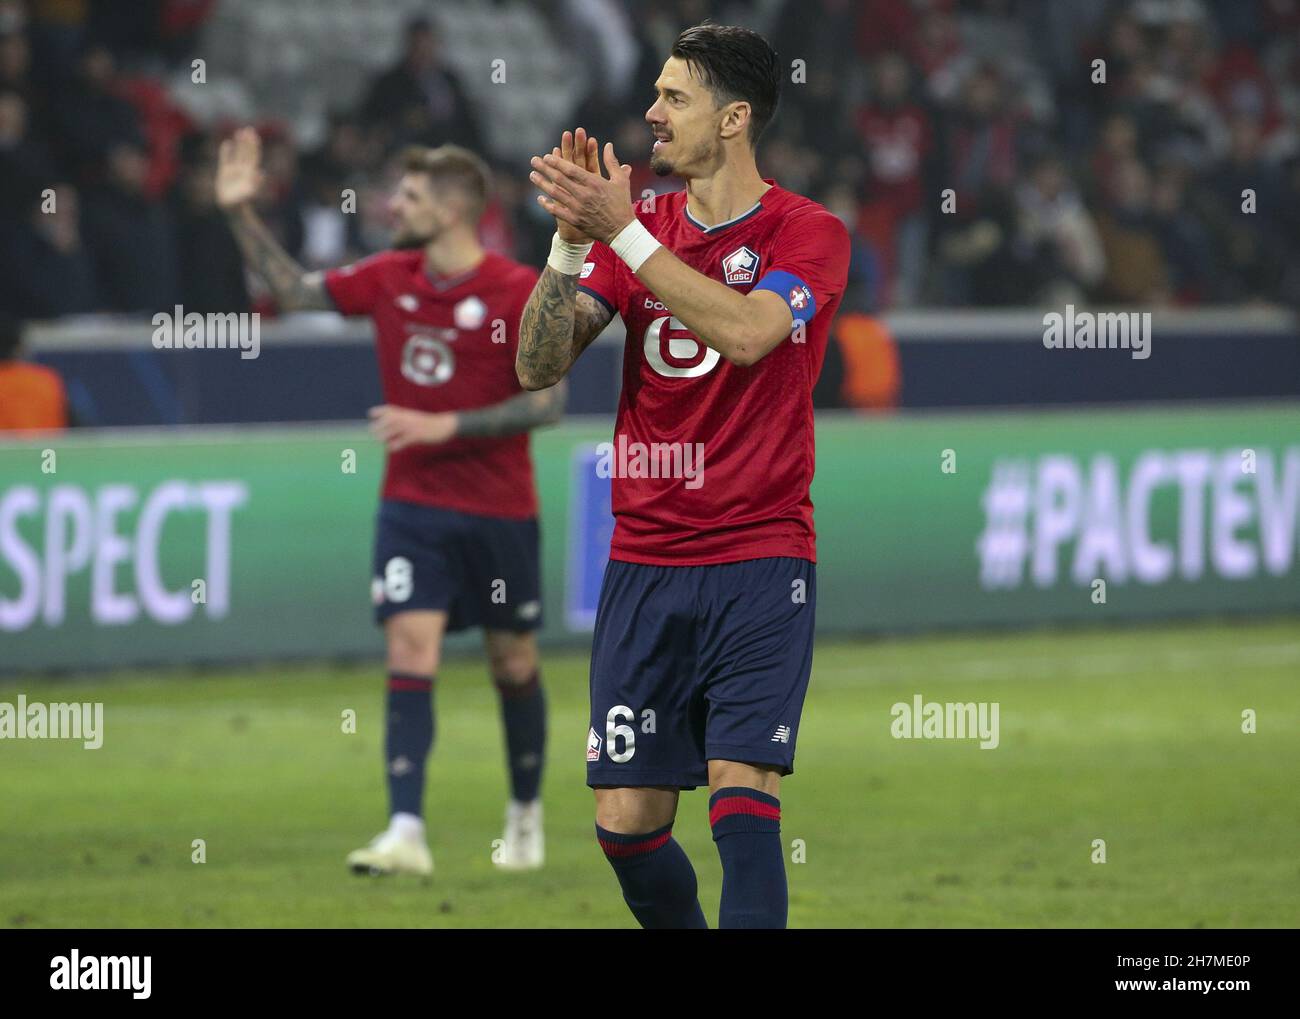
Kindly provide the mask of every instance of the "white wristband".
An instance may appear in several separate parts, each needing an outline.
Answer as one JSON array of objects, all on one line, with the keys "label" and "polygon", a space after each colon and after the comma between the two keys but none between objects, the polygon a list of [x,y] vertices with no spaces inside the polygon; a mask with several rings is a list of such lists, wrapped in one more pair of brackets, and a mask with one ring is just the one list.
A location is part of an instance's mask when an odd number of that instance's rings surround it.
[{"label": "white wristband", "polygon": [[551,251],[547,261],[548,266],[565,275],[579,275],[590,251],[593,247],[593,243],[579,244],[567,242],[561,239],[558,232],[553,235]]},{"label": "white wristband", "polygon": [[661,245],[639,220],[634,219],[610,241],[610,248],[626,263],[633,273],[637,272],[641,266]]}]

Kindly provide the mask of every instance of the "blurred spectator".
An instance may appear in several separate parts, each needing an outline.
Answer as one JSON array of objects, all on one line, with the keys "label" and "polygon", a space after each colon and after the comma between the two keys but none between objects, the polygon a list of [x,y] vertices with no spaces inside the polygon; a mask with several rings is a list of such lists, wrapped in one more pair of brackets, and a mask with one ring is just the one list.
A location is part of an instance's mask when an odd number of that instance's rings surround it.
[{"label": "blurred spectator", "polygon": [[44,83],[52,84],[61,80],[72,72],[84,41],[90,6],[88,0],[29,0],[32,17],[27,29],[37,56],[36,68]]},{"label": "blurred spectator", "polygon": [[[1004,189],[991,189],[984,194],[972,215],[940,216],[941,229],[938,242],[938,278],[935,284],[939,302],[957,307],[1004,306],[1027,302],[1023,273],[1024,264],[1017,256],[1016,244],[1018,224],[1012,196]],[[962,202],[959,196],[956,206],[960,212]]]},{"label": "blurred spectator", "polygon": [[788,5],[769,33],[783,62],[793,72],[793,61],[800,60],[805,81],[787,83],[783,90],[787,101],[778,122],[781,130],[793,129],[802,142],[817,149],[828,161],[854,148],[856,143],[849,120],[841,115],[844,98],[855,90],[861,63],[846,41],[853,38],[860,15],[855,0],[812,0],[806,3]]},{"label": "blurred spectator", "polygon": [[1214,298],[1218,284],[1215,278],[1214,267],[1215,251],[1210,232],[1199,216],[1195,214],[1188,199],[1188,172],[1182,164],[1168,163],[1158,169],[1153,185],[1152,196],[1153,217],[1166,263],[1169,268],[1170,283],[1175,302],[1186,305],[1203,303]]},{"label": "blurred spectator", "polygon": [[69,183],[55,182],[52,186],[55,199],[54,213],[42,212],[40,202],[35,202],[20,216],[0,219],[0,311],[25,319],[42,319],[97,310],[98,304],[93,265],[90,252],[82,240],[80,224],[80,203],[76,188]]},{"label": "blurred spectator", "polygon": [[171,60],[187,63],[197,47],[203,25],[214,12],[219,0],[162,0],[159,14],[158,31],[160,46]]},{"label": "blurred spectator", "polygon": [[42,5],[48,9],[89,7],[85,26],[87,35],[109,47],[120,60],[153,58],[160,54],[169,59],[187,58],[193,53],[198,31],[217,5],[216,0],[90,0],[55,0]]},{"label": "blurred spectator", "polygon": [[1117,167],[1126,165],[1133,160],[1139,158],[1137,126],[1128,114],[1117,113],[1108,117],[1102,124],[1090,165],[1094,198],[1113,187],[1113,176]]},{"label": "blurred spectator", "polygon": [[39,432],[64,430],[69,424],[68,401],[63,381],[54,369],[21,361],[21,329],[17,321],[0,315],[0,432]]},{"label": "blurred spectator", "polygon": [[921,208],[923,188],[922,175],[924,163],[932,144],[929,118],[924,109],[910,98],[910,69],[905,60],[898,54],[884,54],[874,64],[872,99],[858,111],[857,127],[868,158],[872,199],[889,205],[899,220]]},{"label": "blurred spectator", "polygon": [[357,117],[344,114],[338,114],[330,118],[325,140],[320,146],[301,160],[303,174],[313,180],[329,180],[342,186],[358,183],[355,178],[378,167],[383,160],[383,149],[373,134],[365,131]]},{"label": "blurred spectator", "polygon": [[151,313],[171,308],[176,300],[174,235],[167,205],[149,198],[146,191],[149,164],[145,151],[134,145],[122,142],[109,149],[101,181],[86,191],[85,232],[95,259],[96,274],[101,286],[101,308],[106,311]]},{"label": "blurred spectator", "polygon": [[581,126],[602,142],[609,139],[622,116],[639,102],[647,109],[653,100],[652,90],[646,86],[657,79],[662,63],[636,35],[637,26],[620,0],[560,0],[557,23],[559,37],[576,41],[589,79],[586,97],[575,113],[574,127]]},{"label": "blurred spectator", "polygon": [[303,265],[310,268],[334,267],[354,260],[363,254],[356,215],[342,211],[346,200],[351,208],[355,203],[355,197],[344,197],[343,188],[338,180],[322,176],[313,176],[304,181],[304,195],[301,205],[301,221],[302,227],[301,260]]},{"label": "blurred spectator", "polygon": [[826,209],[840,219],[848,231],[851,245],[848,284],[841,306],[842,310],[876,311],[885,306],[884,293],[885,285],[882,250],[873,242],[870,229],[869,205],[864,207],[856,190],[845,180],[832,187],[825,197]]},{"label": "blurred spectator", "polygon": [[1263,298],[1276,287],[1287,259],[1288,241],[1293,252],[1298,238],[1283,234],[1284,187],[1282,175],[1277,167],[1264,158],[1262,124],[1254,115],[1242,114],[1233,118],[1230,125],[1230,143],[1227,159],[1211,176],[1208,185],[1221,212],[1222,241],[1227,283],[1223,296],[1234,301]]},{"label": "blurred spectator", "polygon": [[1116,168],[1103,211],[1099,218],[1099,228],[1106,259],[1106,273],[1096,294],[1101,301],[1125,304],[1165,304],[1171,296],[1169,273],[1151,204],[1151,179],[1147,169],[1138,159],[1131,159]]},{"label": "blurred spectator", "polygon": [[129,102],[136,112],[149,161],[145,192],[151,198],[162,197],[172,185],[179,170],[178,156],[181,140],[192,128],[189,118],[173,103],[164,85],[147,76],[122,76],[117,83],[117,93]]},{"label": "blurred spectator", "polygon": [[456,143],[479,153],[483,150],[477,119],[456,76],[441,60],[438,38],[432,23],[420,17],[407,26],[404,53],[399,63],[373,81],[361,108],[361,116],[369,123],[377,125],[386,132],[391,145]]},{"label": "blurred spectator", "polygon": [[224,216],[215,206],[213,183],[215,168],[214,155],[209,145],[202,151],[191,153],[191,160],[182,172],[179,183],[175,212],[179,300],[187,310],[205,314],[215,312],[247,312],[250,307],[243,260]]},{"label": "blurred spectator", "polygon": [[[1206,66],[1202,68],[1207,88],[1224,119],[1244,115],[1254,117],[1259,125],[1261,138],[1266,147],[1271,141],[1286,142],[1285,135],[1289,125],[1282,109],[1278,91],[1268,76],[1257,55],[1244,46],[1238,45],[1231,48],[1216,62],[1206,56]],[[1294,133],[1294,125],[1290,125],[1290,131]]]},{"label": "blurred spectator", "polygon": [[858,111],[857,126],[868,160],[868,203],[875,208],[867,216],[879,226],[878,249],[887,253],[885,269],[888,279],[889,304],[913,305],[919,296],[925,259],[926,221],[923,209],[925,164],[930,155],[933,143],[928,115],[910,96],[910,69],[901,54],[881,54],[873,68],[872,99]]},{"label": "blurred spectator", "polygon": [[56,165],[48,148],[41,139],[32,138],[26,101],[18,91],[0,86],[0,212],[17,215],[29,208],[58,175]]},{"label": "blurred spectator", "polygon": [[17,30],[0,34],[0,88],[12,89],[20,93],[29,104],[33,101],[35,90],[30,79],[31,57],[30,46],[26,36]]},{"label": "blurred spectator", "polygon": [[945,118],[942,161],[936,184],[938,193],[951,191],[953,212],[939,217],[940,295],[945,303],[964,305],[1009,305],[1025,299],[1016,252],[1018,225],[1012,193],[1020,163],[1020,116],[1010,105],[1000,73],[992,64],[983,63],[973,69],[962,84],[960,104]]},{"label": "blurred spectator", "polygon": [[156,52],[160,46],[160,16],[161,0],[136,0],[126,3],[97,0],[90,0],[86,35],[110,50],[116,59],[127,59],[134,56]]},{"label": "blurred spectator", "polygon": [[943,169],[943,187],[954,189],[960,197],[959,207],[974,211],[986,193],[1007,190],[1013,185],[1018,168],[1020,135],[1020,119],[1006,94],[1000,73],[992,64],[984,64],[974,69],[963,84],[961,104],[948,120],[945,144],[945,163]]},{"label": "blurred spectator", "polygon": [[1105,270],[1105,257],[1097,227],[1069,176],[1066,166],[1057,155],[1044,153],[1035,160],[1026,179],[1016,190],[1018,229],[1015,254],[1026,274],[1026,298],[1053,306],[1082,301],[1087,291],[1100,282]]},{"label": "blurred spectator", "polygon": [[956,102],[961,86],[965,47],[957,21],[943,3],[935,3],[922,14],[909,48],[912,62],[918,67],[924,78],[928,99],[946,107]]},{"label": "blurred spectator", "polygon": [[81,180],[107,157],[112,146],[123,144],[144,148],[145,140],[137,111],[130,102],[119,94],[116,64],[112,53],[103,45],[92,45],[81,55],[77,73],[65,81],[54,97],[53,132],[65,159]]},{"label": "blurred spectator", "polygon": [[[855,41],[858,52],[871,59],[887,52],[903,52],[913,55],[923,10],[911,0],[859,0],[858,6],[860,13]],[[786,4],[787,14],[797,9],[798,4]],[[952,5],[950,1],[932,5],[949,9]]]}]

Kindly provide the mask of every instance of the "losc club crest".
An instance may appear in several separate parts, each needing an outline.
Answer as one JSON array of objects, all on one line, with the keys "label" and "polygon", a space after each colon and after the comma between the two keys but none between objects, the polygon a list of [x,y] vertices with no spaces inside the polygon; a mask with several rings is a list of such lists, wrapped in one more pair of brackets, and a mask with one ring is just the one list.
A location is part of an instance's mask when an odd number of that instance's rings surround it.
[{"label": "losc club crest", "polygon": [[455,359],[451,349],[442,339],[423,335],[414,335],[407,340],[402,350],[401,371],[403,376],[415,384],[425,386],[436,386],[444,384],[451,379],[455,370]]},{"label": "losc club crest", "polygon": [[742,246],[723,258],[722,265],[725,283],[732,286],[738,286],[752,284],[757,277],[759,262],[759,256],[748,247]]},{"label": "losc club crest", "polygon": [[594,727],[589,729],[589,733],[586,750],[586,760],[589,762],[599,761],[602,742]]}]

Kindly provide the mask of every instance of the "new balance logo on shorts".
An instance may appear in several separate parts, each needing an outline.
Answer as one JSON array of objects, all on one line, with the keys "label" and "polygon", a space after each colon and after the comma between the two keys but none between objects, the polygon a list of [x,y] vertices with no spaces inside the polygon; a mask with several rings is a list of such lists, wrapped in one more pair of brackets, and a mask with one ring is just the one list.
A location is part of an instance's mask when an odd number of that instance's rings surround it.
[{"label": "new balance logo on shorts", "polygon": [[788,745],[791,734],[791,728],[787,725],[779,725],[771,738],[771,742],[779,742]]}]

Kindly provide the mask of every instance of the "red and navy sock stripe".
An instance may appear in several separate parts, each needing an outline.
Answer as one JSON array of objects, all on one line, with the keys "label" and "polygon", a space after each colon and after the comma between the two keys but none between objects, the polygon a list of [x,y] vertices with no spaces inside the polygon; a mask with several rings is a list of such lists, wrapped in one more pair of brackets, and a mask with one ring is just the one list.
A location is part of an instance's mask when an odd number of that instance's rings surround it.
[{"label": "red and navy sock stripe", "polygon": [[702,929],[707,926],[699,904],[697,880],[689,860],[679,844],[672,837],[672,822],[658,830],[641,834],[622,834],[609,831],[596,824],[595,829],[598,840],[619,882],[626,903],[642,927],[649,929]]},{"label": "red and navy sock stripe", "polygon": [[710,797],[710,824],[715,838],[734,832],[778,832],[780,828],[780,802],[778,798],[754,789],[743,787],[728,787],[719,790]]},{"label": "red and navy sock stripe", "polygon": [[602,849],[611,862],[630,858],[641,857],[654,852],[670,842],[672,837],[672,823],[650,833],[640,834],[622,834],[609,831],[596,824],[596,835]]},{"label": "red and navy sock stripe", "polygon": [[780,832],[780,803],[778,798],[747,787],[727,787],[717,791],[710,797],[710,822],[723,870],[723,883],[719,909],[718,928],[754,928],[777,929],[786,927],[788,899]]},{"label": "red and navy sock stripe", "polygon": [[396,691],[426,692],[432,690],[432,677],[394,671],[389,671],[388,676],[388,690]]},{"label": "red and navy sock stripe", "polygon": [[545,694],[540,682],[540,670],[534,670],[528,681],[517,685],[502,677],[494,677],[499,699],[505,735],[512,797],[519,802],[531,802],[539,796],[547,732],[547,710]]},{"label": "red and navy sock stripe", "polygon": [[390,813],[408,813],[421,816],[424,790],[425,763],[433,745],[436,728],[432,676],[390,671],[387,678],[385,725],[385,759],[390,802]]}]

